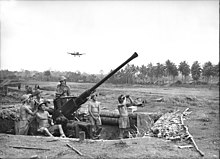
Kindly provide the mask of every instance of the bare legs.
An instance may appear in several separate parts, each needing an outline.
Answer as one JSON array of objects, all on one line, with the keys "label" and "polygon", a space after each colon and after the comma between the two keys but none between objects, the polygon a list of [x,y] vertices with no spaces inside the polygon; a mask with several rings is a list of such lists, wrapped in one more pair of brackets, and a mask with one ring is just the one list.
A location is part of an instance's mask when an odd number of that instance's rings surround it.
[{"label": "bare legs", "polygon": [[[66,138],[64,137],[66,137],[63,130],[61,125],[59,123],[58,127],[60,135],[60,137]],[[54,137],[47,128],[43,127],[45,128],[42,128],[43,132],[45,132],[48,136],[53,137]]]},{"label": "bare legs", "polygon": [[65,138],[66,137],[64,133],[61,125],[60,124],[58,125],[59,131],[61,136],[59,136]]},{"label": "bare legs", "polygon": [[46,132],[47,135],[51,137],[54,137],[49,131],[47,128],[43,128],[43,131]]}]

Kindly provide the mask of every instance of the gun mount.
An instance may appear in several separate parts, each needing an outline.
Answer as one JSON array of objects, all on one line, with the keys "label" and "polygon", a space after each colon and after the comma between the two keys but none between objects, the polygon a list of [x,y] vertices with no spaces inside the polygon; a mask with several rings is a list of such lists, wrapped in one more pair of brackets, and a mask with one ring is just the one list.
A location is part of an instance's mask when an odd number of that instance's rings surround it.
[{"label": "gun mount", "polygon": [[62,107],[61,109],[61,113],[68,119],[71,118],[71,114],[73,113],[80,108],[81,105],[85,103],[88,99],[88,98],[96,89],[97,88],[107,80],[118,71],[124,66],[132,60],[138,56],[139,55],[135,52],[134,54],[119,66],[114,70],[111,72],[100,81],[91,88],[85,91],[80,95],[78,97],[72,98],[65,103]]}]

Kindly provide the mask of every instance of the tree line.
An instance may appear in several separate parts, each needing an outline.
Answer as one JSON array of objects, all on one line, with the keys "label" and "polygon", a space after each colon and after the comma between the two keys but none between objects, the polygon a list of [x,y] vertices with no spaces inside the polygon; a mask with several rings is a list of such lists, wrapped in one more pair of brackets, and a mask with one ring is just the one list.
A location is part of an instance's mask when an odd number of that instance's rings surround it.
[{"label": "tree line", "polygon": [[[154,66],[151,62],[146,66],[144,65],[140,66],[130,65],[128,64],[117,72],[111,77],[107,81],[108,83],[119,84],[161,84],[175,82],[178,80],[184,83],[188,83],[186,82],[192,81],[196,83],[200,80],[204,82],[209,83],[211,79],[219,79],[219,63],[215,65],[208,61],[202,65],[196,60],[191,66],[185,61],[180,62],[179,65],[177,65],[169,60],[168,60],[163,64],[157,62]],[[104,76],[102,69],[99,74],[92,74],[82,73],[79,71],[74,72],[68,71],[64,72],[47,70],[43,72],[24,70],[16,71],[0,70],[1,79],[12,78],[21,78],[27,80],[31,79],[41,81],[59,81],[59,76],[64,75],[68,81],[73,82],[97,82],[101,80]]]},{"label": "tree line", "polygon": [[181,76],[181,80],[184,84],[185,83],[191,79],[196,83],[197,83],[199,79],[201,79],[205,82],[209,83],[211,78],[219,78],[219,62],[217,65],[213,65],[210,61],[206,62],[202,67],[198,61],[194,62],[190,68],[190,66],[186,61],[182,61],[178,66],[174,63],[169,60],[167,60],[164,64],[158,63],[154,66],[151,62],[146,66],[144,65],[140,66],[128,65],[123,69],[122,69],[108,80],[112,83],[125,83],[132,84],[139,83],[144,84],[148,83],[153,84],[157,83],[174,82],[179,79],[177,77]]}]

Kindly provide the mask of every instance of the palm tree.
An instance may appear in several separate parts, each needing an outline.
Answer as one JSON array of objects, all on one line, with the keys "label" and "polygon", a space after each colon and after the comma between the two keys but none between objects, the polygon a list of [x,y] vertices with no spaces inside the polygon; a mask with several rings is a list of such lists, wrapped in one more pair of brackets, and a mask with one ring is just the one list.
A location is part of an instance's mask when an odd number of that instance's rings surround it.
[{"label": "palm tree", "polygon": [[184,82],[186,82],[186,78],[190,73],[190,66],[185,62],[187,61],[182,61],[184,62],[180,62],[178,69],[181,73],[182,75],[182,82],[183,80],[183,76],[184,78]]},{"label": "palm tree", "polygon": [[174,81],[176,76],[178,76],[178,71],[177,67],[173,62],[172,65],[171,74],[173,78],[173,83]]},{"label": "palm tree", "polygon": [[153,64],[151,63],[150,62],[147,66],[147,75],[150,79],[150,83],[153,83],[153,79],[154,73]]},{"label": "palm tree", "polygon": [[169,79],[169,84],[170,82],[170,76],[172,75],[173,65],[172,67],[172,62],[168,59],[165,63],[165,65],[166,73]]},{"label": "palm tree", "polygon": [[45,74],[47,80],[48,82],[51,76],[51,74],[50,70],[46,70],[48,71],[44,71],[44,76]]},{"label": "palm tree", "polygon": [[199,63],[197,62],[199,61],[195,61],[192,65],[191,67],[191,71],[192,77],[195,82],[197,82],[200,77],[201,73],[201,68]]},{"label": "palm tree", "polygon": [[216,65],[214,65],[214,72],[213,72],[215,77],[219,77],[219,63]]},{"label": "palm tree", "polygon": [[143,65],[139,68],[140,74],[139,76],[140,78],[143,82],[144,84],[145,82],[145,81],[147,73],[147,67]]},{"label": "palm tree", "polygon": [[157,64],[154,68],[154,70],[155,76],[158,81],[159,78],[163,78],[161,77],[165,74],[164,73],[165,68],[163,64],[157,63]]},{"label": "palm tree", "polygon": [[210,78],[210,77],[214,75],[214,68],[211,62],[209,61],[205,63],[202,70],[202,74],[205,78],[206,77],[207,84],[209,82]]}]

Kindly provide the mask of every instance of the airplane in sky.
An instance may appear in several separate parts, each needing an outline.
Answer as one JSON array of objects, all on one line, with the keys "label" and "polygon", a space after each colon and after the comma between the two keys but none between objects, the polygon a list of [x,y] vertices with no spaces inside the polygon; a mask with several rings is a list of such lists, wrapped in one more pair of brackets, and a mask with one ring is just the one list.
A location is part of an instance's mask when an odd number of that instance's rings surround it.
[{"label": "airplane in sky", "polygon": [[76,52],[74,51],[73,53],[67,52],[67,53],[75,56],[79,56],[79,57],[84,54],[86,53],[82,53]]}]

